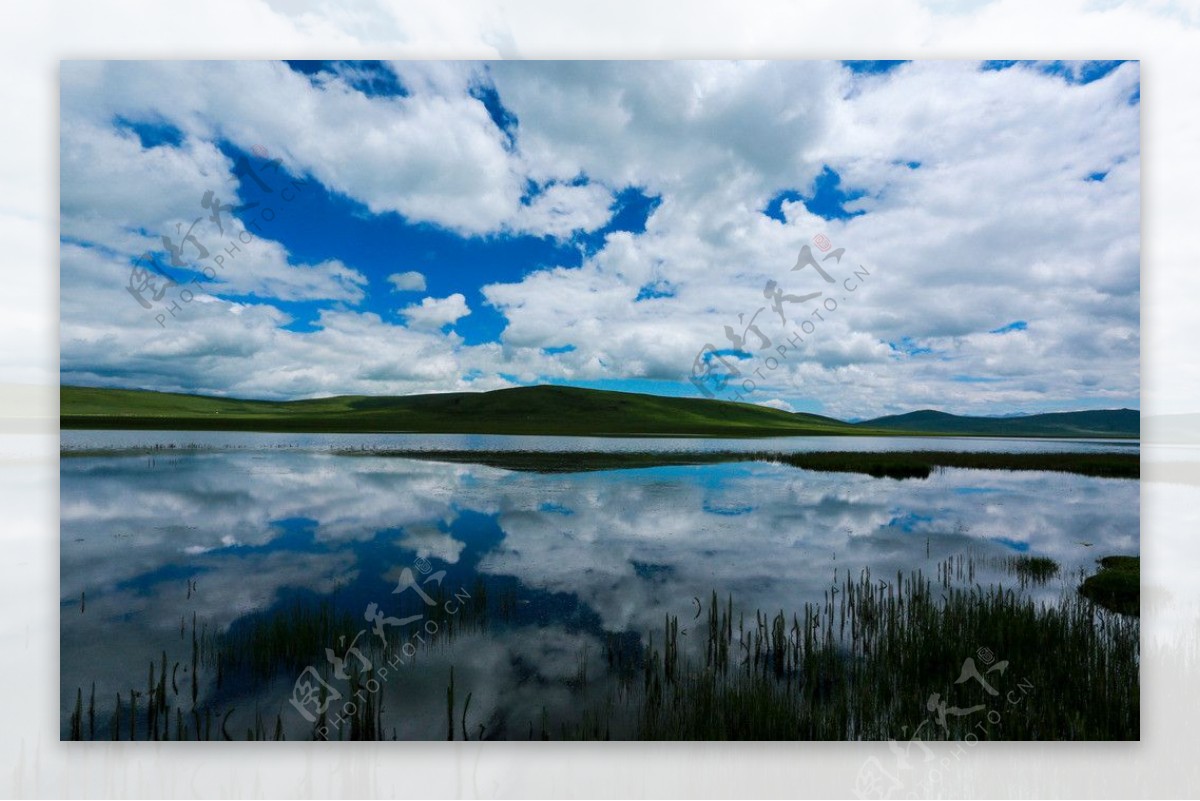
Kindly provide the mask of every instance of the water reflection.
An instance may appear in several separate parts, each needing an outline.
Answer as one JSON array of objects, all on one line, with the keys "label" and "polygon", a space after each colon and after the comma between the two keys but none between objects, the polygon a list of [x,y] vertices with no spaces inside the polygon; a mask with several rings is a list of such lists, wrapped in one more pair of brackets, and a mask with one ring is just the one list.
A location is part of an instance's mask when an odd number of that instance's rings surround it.
[{"label": "water reflection", "polygon": [[[972,556],[972,581],[1015,583],[1001,561],[1014,554],[1048,556],[1063,564],[1065,574],[1032,592],[1055,597],[1100,555],[1138,552],[1138,483],[1055,473],[944,470],[925,480],[898,481],[851,474],[808,472],[782,465],[743,463],[545,475],[469,465],[371,457],[339,457],[313,449],[64,458],[61,466],[62,720],[73,710],[77,689],[94,683],[105,710],[116,693],[145,687],[146,663],[166,650],[169,664],[188,664],[192,615],[212,632],[242,625],[253,616],[325,598],[359,620],[372,601],[392,614],[399,571],[421,557],[446,574],[442,586],[513,599],[506,622],[424,651],[384,687],[385,709],[395,710],[383,727],[400,738],[445,738],[447,677],[453,664],[460,699],[472,693],[468,734],[513,737],[553,733],[585,702],[601,703],[612,688],[604,658],[606,637],[620,633],[637,641],[676,614],[685,630],[714,591],[744,610],[795,610],[865,569],[882,578],[920,568],[932,576],[947,557]],[[205,682],[200,703],[238,709],[229,726],[237,737],[257,710],[273,723],[278,711],[288,738],[307,737],[311,727],[289,707],[294,673],[256,686]]]},{"label": "water reflection", "polygon": [[775,452],[932,450],[974,452],[1126,452],[1140,448],[1137,439],[1035,439],[976,437],[946,437],[797,436],[753,438],[727,438],[565,437],[514,435],[422,434],[301,434],[205,431],[182,431],[66,430],[60,436],[63,451],[142,449],[149,447],[185,449],[243,450],[247,449],[364,450],[476,450],[558,452],[600,451],[621,452],[771,451]]}]

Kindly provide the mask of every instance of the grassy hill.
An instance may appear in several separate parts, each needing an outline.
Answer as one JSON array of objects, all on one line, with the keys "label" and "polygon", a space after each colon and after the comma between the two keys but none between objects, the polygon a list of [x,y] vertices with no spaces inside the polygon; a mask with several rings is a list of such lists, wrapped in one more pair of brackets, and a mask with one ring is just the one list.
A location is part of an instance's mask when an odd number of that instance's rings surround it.
[{"label": "grassy hill", "polygon": [[1138,437],[1138,412],[1132,410],[1088,411],[1009,418],[960,417],[930,410],[851,424],[820,415],[794,413],[748,404],[696,398],[678,398],[558,386],[523,387],[480,393],[453,393],[390,397],[350,396],[295,401],[257,401],[160,392],[63,386],[60,390],[62,428],[372,433],[394,432],[577,435],[710,436],[874,435],[923,434],[973,436],[1070,437]]},{"label": "grassy hill", "polygon": [[864,421],[859,425],[873,429],[897,432],[948,435],[1027,437],[1086,437],[1113,438],[1138,437],[1140,429],[1140,413],[1136,410],[1120,409],[1040,414],[1001,418],[959,416],[931,410],[925,410]]},{"label": "grassy hill", "polygon": [[857,435],[882,433],[818,415],[795,414],[759,406],[695,398],[676,398],[555,386],[524,387],[481,393],[454,393],[393,397],[342,396],[324,399],[282,402],[242,400],[135,390],[101,389],[63,386],[61,390],[61,428],[266,431],[279,432],[388,432],[580,435],[747,436],[843,434]]}]

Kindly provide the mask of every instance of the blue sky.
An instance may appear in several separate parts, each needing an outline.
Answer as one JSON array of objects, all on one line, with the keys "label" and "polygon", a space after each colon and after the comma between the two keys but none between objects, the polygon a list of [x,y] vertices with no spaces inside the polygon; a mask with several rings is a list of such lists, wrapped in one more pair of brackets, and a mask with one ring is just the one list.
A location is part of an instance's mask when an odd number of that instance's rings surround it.
[{"label": "blue sky", "polygon": [[[402,253],[407,271],[422,275],[425,295],[440,298],[462,293],[472,313],[455,321],[454,328],[467,345],[498,341],[505,324],[504,318],[484,302],[480,287],[493,282],[515,282],[534,272],[558,266],[579,267],[586,253],[594,252],[605,235],[613,231],[642,232],[655,200],[634,187],[627,187],[613,198],[610,221],[600,229],[561,240],[531,233],[491,236],[465,236],[428,223],[414,222],[397,213],[371,214],[360,202],[310,180],[270,225],[270,236],[283,244],[294,259],[313,264],[335,258],[352,265],[370,280],[365,296],[357,308],[402,323],[395,285],[387,280],[394,273],[398,255]],[[323,304],[321,300],[291,303],[285,308],[295,319],[290,330],[311,332]],[[267,205],[273,198],[252,181],[238,191],[241,203]],[[271,161],[240,150],[233,144],[222,142],[222,148],[232,159],[244,158],[261,166]],[[242,213],[243,225],[255,217],[253,208]],[[285,174],[282,184],[306,176]],[[529,197],[536,197],[541,189],[530,186]]]},{"label": "blue sky", "polygon": [[[696,397],[705,394],[848,418],[930,407],[971,414],[1138,405],[1139,66],[1121,62],[564,62],[124,62],[69,62],[62,72],[62,382],[274,398],[479,390],[546,382]],[[703,372],[707,344],[739,372],[724,383]],[[148,252],[178,285],[137,269]],[[207,191],[222,205],[222,233],[201,200]],[[803,268],[798,255],[806,247],[824,261]]]}]

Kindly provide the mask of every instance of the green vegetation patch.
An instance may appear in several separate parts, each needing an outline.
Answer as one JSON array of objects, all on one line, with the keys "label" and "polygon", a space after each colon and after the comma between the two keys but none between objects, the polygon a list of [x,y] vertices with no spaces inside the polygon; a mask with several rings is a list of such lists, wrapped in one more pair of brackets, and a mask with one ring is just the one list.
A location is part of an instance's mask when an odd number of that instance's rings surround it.
[{"label": "green vegetation patch", "polygon": [[423,450],[364,450],[338,450],[341,455],[377,456],[479,464],[512,470],[546,473],[557,473],[754,461],[788,464],[801,469],[826,472],[844,472],[899,479],[924,479],[940,468],[1052,471],[1108,478],[1139,478],[1140,458],[1137,454],[1117,453],[973,453],[920,451],[872,452],[847,452],[843,451],[788,453],[759,451],[667,452],[553,452],[531,451]]},{"label": "green vegetation patch", "polygon": [[1126,556],[1108,556],[1099,560],[1099,571],[1094,575],[1087,578],[1079,588],[1079,594],[1106,608],[1124,615],[1138,616],[1140,612],[1140,557]]}]

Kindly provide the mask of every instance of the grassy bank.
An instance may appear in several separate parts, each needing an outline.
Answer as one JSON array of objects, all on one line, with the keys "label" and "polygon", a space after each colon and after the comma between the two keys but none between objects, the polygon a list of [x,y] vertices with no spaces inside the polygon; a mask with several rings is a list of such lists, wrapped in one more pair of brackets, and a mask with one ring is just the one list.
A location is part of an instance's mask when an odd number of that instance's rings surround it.
[{"label": "grassy bank", "polygon": [[817,452],[795,453],[761,452],[583,452],[424,450],[340,450],[341,455],[377,456],[479,464],[506,469],[546,473],[580,472],[665,466],[757,461],[787,464],[801,469],[828,472],[850,472],[890,478],[926,478],[939,468],[1063,472],[1105,478],[1139,478],[1141,457],[1135,453],[1010,453],[911,451],[881,452]]}]

